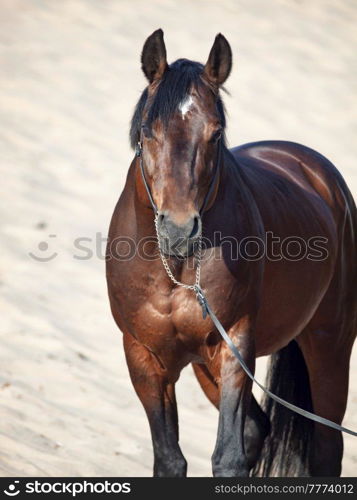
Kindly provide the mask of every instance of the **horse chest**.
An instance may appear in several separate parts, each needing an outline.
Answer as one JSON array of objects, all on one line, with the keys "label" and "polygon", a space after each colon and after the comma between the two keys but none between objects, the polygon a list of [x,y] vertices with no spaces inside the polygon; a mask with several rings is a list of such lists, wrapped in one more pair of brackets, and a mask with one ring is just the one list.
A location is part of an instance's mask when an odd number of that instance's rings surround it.
[{"label": "horse chest", "polygon": [[[199,356],[202,348],[206,343],[209,336],[215,329],[210,318],[203,319],[202,310],[193,291],[175,286],[159,273],[144,273],[140,276],[126,281],[126,287],[118,292],[122,320],[125,322],[125,327],[140,341],[161,357],[169,358],[173,356]],[[203,269],[203,278],[207,287],[207,296],[212,307],[217,312],[228,328],[234,321],[237,312],[236,301],[237,290],[234,282],[230,277],[224,280],[224,273],[220,282],[212,282]],[[185,282],[189,283],[194,282],[194,276],[185,276]]]}]

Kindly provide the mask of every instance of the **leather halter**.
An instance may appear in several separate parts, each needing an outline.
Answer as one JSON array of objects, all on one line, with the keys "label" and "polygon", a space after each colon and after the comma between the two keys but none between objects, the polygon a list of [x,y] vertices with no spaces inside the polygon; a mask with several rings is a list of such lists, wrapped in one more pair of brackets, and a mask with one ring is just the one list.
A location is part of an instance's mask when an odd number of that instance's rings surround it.
[{"label": "leather halter", "polygon": [[[219,177],[220,164],[222,152],[222,141],[220,138],[218,142],[217,155],[217,159],[214,174],[207,192],[205,196],[204,200],[199,212],[201,218],[206,208],[212,194],[216,186],[218,175]],[[149,200],[153,210],[156,215],[158,213],[158,209],[155,203],[149,186],[146,178],[145,171],[143,163],[143,157],[142,153],[143,149],[141,140],[139,140],[137,144],[135,149],[135,153],[136,157],[139,157],[140,168],[142,177]]]}]

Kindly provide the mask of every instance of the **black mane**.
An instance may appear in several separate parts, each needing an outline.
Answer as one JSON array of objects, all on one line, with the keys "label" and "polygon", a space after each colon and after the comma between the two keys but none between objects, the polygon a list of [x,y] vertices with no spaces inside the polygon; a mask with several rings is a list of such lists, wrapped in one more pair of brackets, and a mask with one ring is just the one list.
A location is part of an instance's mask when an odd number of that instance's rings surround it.
[{"label": "black mane", "polygon": [[[159,85],[151,104],[145,125],[150,131],[154,121],[159,118],[163,123],[166,128],[172,115],[177,109],[180,103],[183,102],[192,87],[200,88],[198,87],[205,85],[201,77],[204,67],[202,64],[185,59],[179,59],[170,65],[166,71]],[[130,143],[133,150],[140,138],[140,132],[142,124],[142,115],[148,96],[147,87],[143,92],[135,108],[130,128]],[[223,103],[219,95],[216,96],[217,102],[217,108],[220,118],[222,127],[225,128],[226,123],[224,107]]]}]

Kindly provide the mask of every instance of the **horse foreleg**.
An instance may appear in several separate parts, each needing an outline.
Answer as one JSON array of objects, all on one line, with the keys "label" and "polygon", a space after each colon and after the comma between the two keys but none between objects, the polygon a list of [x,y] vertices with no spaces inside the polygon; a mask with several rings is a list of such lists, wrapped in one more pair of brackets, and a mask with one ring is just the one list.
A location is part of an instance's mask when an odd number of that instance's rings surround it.
[{"label": "horse foreleg", "polygon": [[[212,458],[213,475],[221,477],[243,477],[249,475],[249,467],[244,444],[244,428],[246,416],[250,407],[251,393],[251,382],[226,344],[223,344],[220,352],[221,360],[220,377],[220,395],[218,431],[216,445]],[[250,369],[254,371],[254,363],[255,359],[252,338],[246,330],[246,323],[239,323],[228,332],[234,343],[236,344]]]},{"label": "horse foreleg", "polygon": [[178,418],[174,383],[169,381],[167,375],[151,352],[144,346],[137,341],[129,334],[124,334],[124,348],[127,362],[132,382],[147,414],[151,431],[154,453],[154,476],[169,477],[186,477],[187,463],[178,444]]},{"label": "horse foreleg", "polygon": [[[268,418],[252,394],[248,412],[244,428],[244,439],[245,451],[249,469],[252,469],[256,464],[261,452],[265,439],[269,432],[270,428],[270,423]],[[216,408],[219,409],[220,397],[218,385],[206,365],[202,364],[192,363],[193,369],[202,389],[207,397]]]}]

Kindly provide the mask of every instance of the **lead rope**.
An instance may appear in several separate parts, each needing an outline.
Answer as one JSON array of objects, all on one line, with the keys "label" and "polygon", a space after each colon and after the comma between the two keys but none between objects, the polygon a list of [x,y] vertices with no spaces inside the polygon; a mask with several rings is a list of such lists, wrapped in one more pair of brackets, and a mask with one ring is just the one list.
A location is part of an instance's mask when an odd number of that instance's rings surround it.
[{"label": "lead rope", "polygon": [[197,246],[197,255],[195,255],[197,263],[195,275],[195,283],[190,285],[181,282],[176,279],[171,270],[160,245],[160,239],[158,233],[158,212],[147,183],[143,166],[141,141],[139,142],[136,154],[140,157],[140,167],[145,187],[155,214],[155,227],[160,257],[167,275],[174,284],[188,290],[194,291],[197,299],[202,309],[203,320],[209,315],[213,323],[249,378],[258,385],[259,388],[272,399],[294,412],[321,424],[325,425],[338,431],[344,432],[353,436],[357,436],[357,432],[351,430],[323,417],[317,415],[292,404],[276,395],[263,386],[254,376],[245,362],[238,349],[212,310],[200,285],[202,250],[202,234],[200,235]]}]

